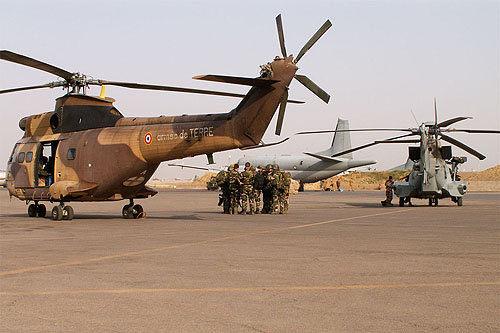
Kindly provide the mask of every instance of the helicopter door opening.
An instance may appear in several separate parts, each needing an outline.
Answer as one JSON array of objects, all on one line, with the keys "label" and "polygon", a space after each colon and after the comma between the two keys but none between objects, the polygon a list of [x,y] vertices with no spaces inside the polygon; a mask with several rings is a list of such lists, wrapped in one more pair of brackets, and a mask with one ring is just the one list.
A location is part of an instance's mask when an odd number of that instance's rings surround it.
[{"label": "helicopter door opening", "polygon": [[56,151],[59,141],[52,141],[48,142],[40,142],[37,155],[37,161],[35,169],[35,177],[36,183],[38,187],[48,187],[53,184],[54,180],[54,167],[55,161]]}]

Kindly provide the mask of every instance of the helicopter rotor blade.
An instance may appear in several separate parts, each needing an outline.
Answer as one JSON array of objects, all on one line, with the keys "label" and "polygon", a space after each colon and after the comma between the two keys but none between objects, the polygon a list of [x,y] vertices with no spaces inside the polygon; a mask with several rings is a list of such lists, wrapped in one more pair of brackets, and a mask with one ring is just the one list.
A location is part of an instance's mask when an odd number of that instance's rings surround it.
[{"label": "helicopter rotor blade", "polygon": [[304,55],[321,37],[332,25],[332,24],[328,19],[301,49],[298,54],[294,61],[294,63],[298,63],[298,62]]},{"label": "helicopter rotor blade", "polygon": [[438,140],[438,132],[437,113],[437,104],[436,97],[434,97],[434,114],[435,118],[434,133],[435,142],[439,141]]},{"label": "helicopter rotor blade", "polygon": [[267,144],[261,142],[261,144],[240,148],[240,150],[248,150],[253,149],[266,147],[273,146],[283,143],[290,139],[291,138],[286,138],[280,141]]},{"label": "helicopter rotor blade", "polygon": [[56,75],[68,81],[73,77],[73,73],[67,71],[49,64],[39,61],[35,59],[31,58],[6,50],[0,50],[0,59],[12,62],[37,69]]},{"label": "helicopter rotor blade", "polygon": [[354,129],[334,130],[330,130],[310,131],[306,131],[295,133],[295,135],[299,135],[320,134],[328,133],[345,132],[356,132],[375,131],[398,131],[415,132],[416,130],[417,129],[405,128],[407,129],[399,128],[388,128],[384,129],[380,128],[376,129],[372,129],[368,128],[370,129]]},{"label": "helicopter rotor blade", "polygon": [[454,118],[453,118],[443,121],[438,124],[437,123],[437,127],[445,127],[450,126],[450,125],[460,121],[468,119],[472,119],[472,117],[456,117]]},{"label": "helicopter rotor blade", "polygon": [[0,90],[0,94],[22,91],[37,89],[44,88],[53,88],[63,86],[66,84],[63,82],[59,82],[55,81],[57,82],[53,82],[41,85],[23,87]]},{"label": "helicopter rotor blade", "polygon": [[418,139],[407,139],[403,140],[381,140],[373,141],[378,144],[383,143],[418,143],[421,141]]},{"label": "helicopter rotor blade", "polygon": [[438,126],[437,121],[437,104],[436,97],[434,97],[434,110],[435,124],[436,128]]},{"label": "helicopter rotor blade", "polygon": [[467,133],[484,134],[500,134],[500,130],[491,130],[473,129],[448,129],[446,130],[442,130],[442,132],[463,132]]},{"label": "helicopter rotor blade", "polygon": [[387,143],[387,141],[390,141],[410,136],[415,135],[417,135],[413,133],[409,133],[411,134],[407,134],[394,137],[383,140],[378,140],[371,143],[360,146],[334,154],[330,157],[336,157],[349,153],[359,150],[367,148],[371,146],[376,145],[380,143]]},{"label": "helicopter rotor blade", "polygon": [[446,135],[442,134],[441,135],[441,139],[442,139],[462,149],[475,156],[479,159],[482,160],[486,158],[487,157],[472,148],[457,140]]},{"label": "helicopter rotor blade", "polygon": [[287,101],[288,99],[288,92],[286,88],[280,104],[278,117],[276,127],[275,134],[279,136],[281,133],[281,131],[284,119]]},{"label": "helicopter rotor blade", "polygon": [[284,35],[282,22],[281,15],[280,13],[276,18],[276,21],[278,34],[280,46],[283,57],[286,58],[287,56],[287,52],[286,52]]},{"label": "helicopter rotor blade", "polygon": [[139,83],[122,82],[101,80],[97,80],[93,82],[89,82],[89,84],[94,85],[109,85],[122,87],[134,89],[157,90],[162,91],[167,91],[178,92],[191,93],[202,94],[223,96],[232,97],[238,97],[242,98],[246,96],[243,94],[231,93],[216,91],[197,89],[177,87],[158,85],[143,84]]},{"label": "helicopter rotor blade", "polygon": [[295,77],[298,81],[302,84],[317,96],[326,103],[328,103],[331,96],[307,77],[308,76],[296,74]]}]

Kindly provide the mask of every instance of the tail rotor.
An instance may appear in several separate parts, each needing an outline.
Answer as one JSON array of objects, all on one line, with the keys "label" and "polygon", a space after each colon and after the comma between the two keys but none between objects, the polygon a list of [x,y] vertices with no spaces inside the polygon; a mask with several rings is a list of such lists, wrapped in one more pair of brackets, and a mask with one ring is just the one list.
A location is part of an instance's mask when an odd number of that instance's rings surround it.
[{"label": "tail rotor", "polygon": [[[323,35],[332,25],[332,24],[328,19],[316,32],[303,47],[302,47],[297,56],[292,62],[297,65],[298,62],[308,51]],[[296,79],[303,85],[322,100],[326,103],[329,103],[330,95],[306,76],[297,74],[293,77]],[[278,117],[275,134],[280,136],[283,123],[288,97],[288,91],[283,96],[280,104]],[[276,18],[276,22],[280,47],[282,55],[285,59],[288,57],[286,50],[281,13]]]}]

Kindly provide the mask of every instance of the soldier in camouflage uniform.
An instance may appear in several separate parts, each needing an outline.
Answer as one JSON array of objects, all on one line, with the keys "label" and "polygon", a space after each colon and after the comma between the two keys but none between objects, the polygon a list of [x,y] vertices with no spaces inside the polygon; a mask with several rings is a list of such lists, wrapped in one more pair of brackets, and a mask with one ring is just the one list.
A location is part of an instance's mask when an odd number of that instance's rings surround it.
[{"label": "soldier in camouflage uniform", "polygon": [[273,172],[276,178],[276,185],[273,192],[273,211],[279,213],[279,214],[283,214],[284,205],[283,205],[285,185],[284,184],[284,171],[279,168],[279,165],[275,164],[274,166],[273,164]]},{"label": "soldier in camouflage uniform", "polygon": [[229,176],[230,203],[230,205],[229,213],[234,214],[238,213],[239,193],[239,189],[241,185],[240,176],[239,171],[238,173],[239,166],[238,164],[234,164],[233,169],[230,171]]},{"label": "soldier in camouflage uniform", "polygon": [[393,206],[392,202],[393,196],[393,184],[394,182],[392,176],[389,176],[385,183],[386,191],[386,200],[381,202],[383,206]]},{"label": "soldier in camouflage uniform", "polygon": [[255,211],[256,215],[261,213],[260,209],[261,199],[261,193],[264,188],[265,182],[265,178],[264,171],[265,173],[265,168],[262,164],[258,166],[258,170],[256,173],[254,177],[254,183],[253,185],[254,189],[255,207]]},{"label": "soldier in camouflage uniform", "polygon": [[263,207],[261,212],[267,214],[268,214],[272,213],[273,191],[273,187],[272,182],[274,182],[274,177],[272,177],[273,168],[272,164],[268,164],[265,169],[265,171],[264,175],[265,179],[264,186],[262,191],[263,197]]},{"label": "soldier in camouflage uniform", "polygon": [[[240,175],[241,186],[240,189],[240,195],[242,210],[239,214],[247,214],[252,215],[255,209],[254,200],[254,190],[253,188],[254,174],[251,170],[251,166],[249,162],[245,162],[245,169]],[[247,212],[248,202],[251,209]]]},{"label": "soldier in camouflage uniform", "polygon": [[229,175],[230,167],[228,167],[228,170],[222,170],[218,173],[216,177],[216,181],[217,185],[221,188],[222,194],[223,212],[225,214],[229,214],[230,202],[229,180]]},{"label": "soldier in camouflage uniform", "polygon": [[268,165],[266,168],[267,173],[266,180],[267,182],[265,188],[268,192],[267,199],[265,203],[265,206],[267,202],[267,206],[266,213],[272,214],[278,211],[278,200],[279,196],[278,189],[278,185],[280,178],[279,170],[276,170],[275,167],[277,165]]},{"label": "soldier in camouflage uniform", "polygon": [[283,205],[283,213],[288,213],[289,201],[289,194],[291,182],[291,176],[290,172],[284,172],[283,175],[283,179],[284,189],[282,205]]}]

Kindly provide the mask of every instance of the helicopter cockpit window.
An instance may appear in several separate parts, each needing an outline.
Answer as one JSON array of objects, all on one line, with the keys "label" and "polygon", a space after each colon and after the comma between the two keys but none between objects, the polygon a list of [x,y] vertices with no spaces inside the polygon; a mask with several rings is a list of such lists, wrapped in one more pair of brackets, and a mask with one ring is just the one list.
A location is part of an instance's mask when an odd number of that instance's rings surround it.
[{"label": "helicopter cockpit window", "polygon": [[19,163],[23,163],[24,161],[25,156],[25,152],[20,152],[18,156],[17,162]]},{"label": "helicopter cockpit window", "polygon": [[32,161],[33,157],[33,152],[27,152],[26,157],[26,162],[28,163]]},{"label": "helicopter cockpit window", "polygon": [[18,146],[16,145],[12,151],[11,155],[9,159],[9,163],[12,162],[14,162],[14,164],[17,160],[17,152]]},{"label": "helicopter cockpit window", "polygon": [[70,148],[69,150],[68,148],[67,159],[70,160],[74,160],[76,157],[76,148]]}]

